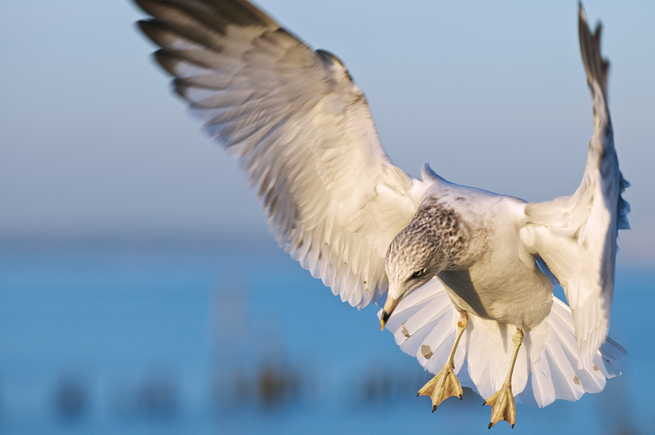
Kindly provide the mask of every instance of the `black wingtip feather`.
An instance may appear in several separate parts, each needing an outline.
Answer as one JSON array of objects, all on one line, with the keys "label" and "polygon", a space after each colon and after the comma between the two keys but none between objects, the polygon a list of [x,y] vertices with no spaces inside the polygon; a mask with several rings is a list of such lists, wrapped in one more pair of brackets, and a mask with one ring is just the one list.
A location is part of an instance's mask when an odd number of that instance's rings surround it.
[{"label": "black wingtip feather", "polygon": [[178,62],[178,61],[175,57],[171,55],[169,51],[164,49],[159,49],[154,52],[153,56],[156,62],[165,70],[174,77],[176,75],[175,68]]},{"label": "black wingtip feather", "polygon": [[609,67],[609,61],[602,58],[600,47],[600,42],[602,30],[602,24],[598,23],[593,33],[590,30],[582,3],[580,1],[579,6],[579,34],[581,54],[589,85],[595,82],[599,84],[604,95],[607,96],[607,79]]},{"label": "black wingtip feather", "polygon": [[272,28],[278,27],[278,24],[259,9],[250,3],[244,0],[197,0],[193,2],[174,0],[133,0],[138,7],[148,14],[154,17],[161,18],[162,10],[166,8],[172,8],[183,12],[206,24],[210,25],[212,28],[222,30],[226,24],[234,24],[238,26],[249,26],[254,25]]},{"label": "black wingtip feather", "polygon": [[151,19],[146,19],[137,21],[137,25],[141,32],[153,42],[157,45],[162,46],[162,42],[159,37],[161,30],[161,24],[155,19],[149,18]]},{"label": "black wingtip feather", "polygon": [[243,26],[254,25],[259,25],[273,28],[279,25],[267,15],[248,1],[242,0],[204,0],[208,3],[212,5],[215,9],[223,15],[230,18],[236,23]]}]

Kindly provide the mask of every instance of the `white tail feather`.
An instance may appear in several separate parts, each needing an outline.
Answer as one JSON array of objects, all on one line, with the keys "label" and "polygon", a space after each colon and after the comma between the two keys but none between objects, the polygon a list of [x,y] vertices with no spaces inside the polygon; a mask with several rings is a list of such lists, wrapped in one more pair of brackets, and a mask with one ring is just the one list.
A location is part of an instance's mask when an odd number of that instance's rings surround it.
[{"label": "white tail feather", "polygon": [[[570,308],[559,299],[554,298],[550,313],[538,327],[525,333],[525,337],[518,355],[512,379],[512,389],[518,402],[543,407],[558,399],[576,401],[585,393],[594,393],[602,391],[607,379],[621,374],[618,360],[627,354],[622,347],[609,338],[593,358],[591,364],[585,366],[579,359],[573,319]],[[386,325],[403,351],[415,357],[426,370],[436,374],[445,363],[454,341],[459,314],[452,304],[444,287],[439,280],[435,279],[401,301]],[[455,369],[462,385],[471,388],[484,398],[488,398],[502,386],[507,372],[513,348],[512,339],[515,329],[511,326],[469,315],[469,325],[460,342],[455,357]]]}]

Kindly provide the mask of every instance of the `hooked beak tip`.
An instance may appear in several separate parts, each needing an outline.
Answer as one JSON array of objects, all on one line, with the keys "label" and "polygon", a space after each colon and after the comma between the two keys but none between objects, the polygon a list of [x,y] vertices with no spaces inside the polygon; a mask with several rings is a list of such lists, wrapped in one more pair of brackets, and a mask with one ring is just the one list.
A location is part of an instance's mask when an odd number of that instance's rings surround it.
[{"label": "hooked beak tip", "polygon": [[384,305],[381,317],[381,330],[383,330],[388,320],[398,304],[399,300],[394,299],[391,295],[389,295]]},{"label": "hooked beak tip", "polygon": [[383,312],[381,318],[381,331],[383,331],[386,323],[390,316],[390,315],[386,310],[384,311]]}]

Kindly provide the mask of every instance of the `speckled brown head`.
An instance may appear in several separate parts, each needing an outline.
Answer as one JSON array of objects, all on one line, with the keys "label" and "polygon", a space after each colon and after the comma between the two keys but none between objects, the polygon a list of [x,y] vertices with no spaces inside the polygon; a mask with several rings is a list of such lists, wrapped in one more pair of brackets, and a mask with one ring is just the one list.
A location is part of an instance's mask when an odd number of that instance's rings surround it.
[{"label": "speckled brown head", "polygon": [[394,238],[387,251],[385,259],[385,268],[389,283],[388,297],[383,309],[381,324],[382,328],[400,300],[417,288],[425,284],[442,271],[452,268],[456,262],[464,244],[465,237],[460,216],[450,208],[436,201],[431,201],[421,206],[409,224]]}]

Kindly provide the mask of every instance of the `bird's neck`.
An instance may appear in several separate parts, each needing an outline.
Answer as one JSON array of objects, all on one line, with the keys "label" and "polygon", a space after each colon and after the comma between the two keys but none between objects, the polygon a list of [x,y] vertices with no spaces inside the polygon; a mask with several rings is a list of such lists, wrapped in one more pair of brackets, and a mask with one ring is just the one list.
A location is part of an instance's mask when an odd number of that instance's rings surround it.
[{"label": "bird's neck", "polygon": [[468,222],[454,209],[446,203],[438,201],[431,201],[421,205],[413,219],[418,224],[425,228],[425,237],[433,238],[439,252],[440,261],[442,270],[459,270],[469,268],[475,261],[475,253],[470,249],[471,241],[471,230]]}]

